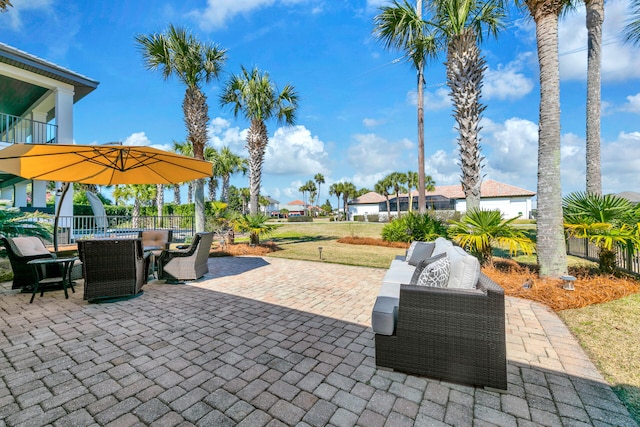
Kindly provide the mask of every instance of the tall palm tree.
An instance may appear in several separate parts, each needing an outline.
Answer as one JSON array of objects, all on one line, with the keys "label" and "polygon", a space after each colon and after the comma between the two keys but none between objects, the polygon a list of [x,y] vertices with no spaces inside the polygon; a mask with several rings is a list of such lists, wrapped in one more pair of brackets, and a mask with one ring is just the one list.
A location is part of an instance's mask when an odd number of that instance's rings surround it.
[{"label": "tall palm tree", "polygon": [[408,207],[408,211],[412,213],[413,209],[412,205],[413,203],[413,198],[412,189],[415,188],[417,189],[418,183],[418,176],[417,172],[413,171],[409,171],[406,173],[407,179],[407,186],[409,206]]},{"label": "tall palm tree", "polygon": [[562,194],[560,171],[560,94],[558,40],[558,17],[567,4],[567,0],[525,0],[521,5],[525,6],[536,24],[536,35],[540,75],[539,138],[538,142],[537,229],[537,257],[540,277],[557,277],[567,273],[566,247],[563,223]]},{"label": "tall palm tree", "polygon": [[308,190],[308,182],[299,187],[298,192],[299,190],[302,194],[303,208],[305,212],[305,216],[306,214],[307,205],[306,198],[306,193]]},{"label": "tall palm tree", "polygon": [[438,29],[436,34],[447,43],[447,59],[446,63],[447,83],[454,106],[454,115],[457,125],[462,177],[461,182],[465,195],[467,209],[479,208],[480,200],[482,158],[480,154],[479,139],[480,122],[485,106],[480,103],[481,92],[486,62],[479,49],[479,44],[483,39],[483,32],[495,36],[502,26],[505,12],[502,0],[436,0],[432,3],[434,22]]},{"label": "tall palm tree", "polygon": [[380,8],[380,13],[374,17],[374,35],[382,42],[386,49],[403,51],[406,58],[417,71],[417,121],[418,155],[418,176],[419,210],[422,214],[426,210],[425,193],[425,179],[424,106],[424,66],[429,59],[435,58],[439,50],[438,41],[431,33],[430,27],[422,17],[423,11],[422,0],[417,0],[415,9],[407,0],[402,1],[395,0],[391,5]]},{"label": "tall palm tree", "polygon": [[[172,150],[173,152],[187,156],[193,156],[193,146],[187,142],[179,142],[174,140],[172,143]],[[174,202],[177,206],[181,204],[180,189],[180,183],[176,183],[178,184],[174,184]],[[190,204],[192,200],[193,188],[193,182],[189,180],[188,185],[187,196],[188,200],[187,203]]]},{"label": "tall palm tree", "polygon": [[340,210],[340,199],[344,188],[343,183],[339,182],[337,183],[331,184],[330,188],[329,189],[329,194],[331,195],[335,195],[337,198],[337,207],[336,209],[338,213]]},{"label": "tall palm tree", "polygon": [[242,172],[244,176],[247,172],[249,163],[248,163],[247,159],[233,152],[228,146],[223,146],[217,153],[214,163],[214,175],[222,178],[222,191],[220,201],[227,202],[230,183],[230,176],[236,173]]},{"label": "tall palm tree", "polygon": [[[226,59],[226,51],[218,46],[211,43],[203,43],[185,29],[170,25],[164,33],[154,33],[150,35],[137,35],[135,39],[141,51],[145,65],[150,70],[154,71],[160,69],[163,78],[167,80],[175,74],[186,87],[185,97],[182,104],[185,124],[187,128],[187,141],[192,145],[194,158],[204,159],[204,148],[208,140],[207,125],[209,121],[208,108],[206,97],[201,87],[205,83],[209,83],[218,78],[219,74]],[[196,215],[196,231],[205,231],[204,180],[196,180],[195,189]]]},{"label": "tall palm tree", "polygon": [[602,29],[604,18],[604,0],[585,0],[586,10],[586,25],[588,33],[588,58],[587,81],[586,116],[586,192],[597,194],[602,194],[601,175],[600,137],[601,111],[601,59]]},{"label": "tall palm tree", "polygon": [[633,9],[632,16],[623,31],[624,37],[626,42],[635,45],[640,45],[640,0],[631,0],[631,6]]},{"label": "tall palm tree", "polygon": [[163,220],[162,222],[163,217],[164,199],[164,185],[162,184],[156,184],[156,195],[157,217],[160,228],[161,227],[163,226]]},{"label": "tall palm tree", "polygon": [[344,214],[345,220],[348,220],[348,199],[355,196],[357,190],[354,184],[349,182],[345,182],[347,183],[343,183],[342,193],[343,203]]},{"label": "tall palm tree", "polygon": [[117,185],[112,193],[117,204],[126,202],[130,199],[133,199],[132,223],[132,227],[136,228],[140,228],[140,209],[142,205],[148,205],[156,196],[156,186],[149,184],[129,184],[125,185]]},{"label": "tall palm tree", "polygon": [[216,173],[216,163],[218,152],[213,146],[207,145],[204,150],[204,159],[213,163],[211,177],[208,178],[208,200],[212,201],[216,201],[216,193],[219,186],[218,180],[218,176]]},{"label": "tall palm tree", "polygon": [[222,105],[233,105],[234,117],[241,113],[251,122],[246,139],[246,145],[249,155],[250,209],[251,214],[257,214],[263,162],[268,140],[267,128],[265,122],[272,118],[276,118],[279,124],[295,125],[295,116],[298,105],[298,95],[294,87],[288,83],[280,93],[271,81],[267,72],[261,72],[256,68],[250,71],[242,67],[241,74],[233,75],[227,83],[220,98]]},{"label": "tall palm tree", "polygon": [[389,174],[385,179],[389,184],[392,188],[396,196],[396,201],[397,213],[399,219],[400,217],[400,204],[399,193],[408,190],[404,186],[407,182],[407,175],[404,173],[398,172],[394,172]]},{"label": "tall palm tree", "polygon": [[319,203],[320,201],[320,194],[321,184],[324,184],[325,182],[325,178],[323,174],[319,173],[318,173],[314,176],[314,180],[317,185],[317,199]]},{"label": "tall palm tree", "polygon": [[374,187],[374,191],[379,194],[384,196],[386,198],[387,214],[387,220],[391,222],[390,209],[390,202],[389,197],[392,193],[391,192],[391,186],[389,182],[386,178],[384,178],[377,182]]}]

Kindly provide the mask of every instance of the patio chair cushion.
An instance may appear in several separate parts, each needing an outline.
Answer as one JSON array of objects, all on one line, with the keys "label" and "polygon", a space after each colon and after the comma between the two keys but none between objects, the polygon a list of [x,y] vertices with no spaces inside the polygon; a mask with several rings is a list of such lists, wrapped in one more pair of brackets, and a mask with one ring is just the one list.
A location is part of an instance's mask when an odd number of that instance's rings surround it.
[{"label": "patio chair cushion", "polygon": [[51,252],[47,249],[39,238],[30,236],[25,237],[15,237],[12,239],[15,246],[21,256],[25,257],[29,257],[41,255],[45,255],[52,256]]},{"label": "patio chair cushion", "polygon": [[459,247],[452,247],[446,251],[448,257],[450,261],[451,265],[449,278],[447,286],[449,288],[468,289],[474,289],[480,275],[480,266],[477,258],[469,254]]},{"label": "patio chair cushion", "polygon": [[407,261],[410,265],[417,266],[420,261],[431,256],[435,247],[435,242],[417,242],[410,256],[406,258]]},{"label": "patio chair cushion", "polygon": [[418,243],[418,241],[412,241],[409,247],[406,251],[405,255],[405,259],[409,259]]},{"label": "patio chair cushion", "polygon": [[424,268],[420,274],[415,284],[419,286],[423,286],[438,287],[442,288],[447,286],[451,267],[449,257],[444,256],[431,263]]},{"label": "patio chair cushion", "polygon": [[431,255],[432,256],[434,256],[447,251],[449,249],[453,247],[453,243],[445,238],[439,237],[435,240],[435,246]]}]

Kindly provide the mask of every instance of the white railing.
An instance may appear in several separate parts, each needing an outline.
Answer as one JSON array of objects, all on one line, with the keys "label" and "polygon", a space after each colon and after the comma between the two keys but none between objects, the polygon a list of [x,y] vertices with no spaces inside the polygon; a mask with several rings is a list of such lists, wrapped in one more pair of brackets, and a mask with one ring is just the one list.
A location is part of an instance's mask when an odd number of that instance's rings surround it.
[{"label": "white railing", "polygon": [[45,123],[3,113],[0,113],[0,142],[9,143],[57,143],[57,126],[52,124]]}]

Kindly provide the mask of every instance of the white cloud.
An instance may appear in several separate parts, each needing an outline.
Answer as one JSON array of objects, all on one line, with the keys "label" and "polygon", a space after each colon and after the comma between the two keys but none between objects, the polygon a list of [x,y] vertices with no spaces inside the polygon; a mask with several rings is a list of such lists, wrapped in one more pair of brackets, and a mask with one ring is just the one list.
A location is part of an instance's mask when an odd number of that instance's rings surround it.
[{"label": "white cloud", "polygon": [[396,169],[403,168],[407,161],[407,155],[413,156],[413,149],[414,145],[411,141],[404,139],[394,143],[390,142],[385,139],[374,134],[357,134],[353,136],[354,143],[350,145],[347,155],[348,162],[361,173],[378,173],[382,171],[390,172]]},{"label": "white cloud", "polygon": [[271,6],[277,3],[288,4],[294,4],[304,2],[308,0],[213,0],[207,0],[207,6],[203,9],[197,9],[188,14],[195,19],[203,29],[208,30],[216,29],[224,27],[228,21],[237,15],[249,13],[257,9]]},{"label": "white cloud", "polygon": [[301,125],[289,127],[282,127],[276,130],[275,134],[270,138],[265,157],[264,172],[274,174],[305,174],[314,175],[317,173],[328,174],[329,172],[327,165],[329,157],[325,149],[325,145],[317,136],[313,136],[310,131]]},{"label": "white cloud", "polygon": [[227,146],[234,152],[241,153],[244,149],[246,139],[247,129],[242,130],[238,127],[232,127],[229,121],[221,117],[213,118],[208,128],[208,134],[210,138],[210,142],[214,148],[218,149]]},{"label": "white cloud", "polygon": [[23,29],[23,25],[20,13],[29,11],[40,10],[48,13],[53,12],[52,3],[53,5],[53,0],[14,0],[10,3],[14,6],[7,9],[9,10],[1,16],[9,20],[9,28],[16,31],[19,31]]},{"label": "white cloud", "polygon": [[638,114],[640,114],[640,93],[639,93],[635,95],[631,95],[626,97],[627,101],[627,103],[622,106],[621,110]]},{"label": "white cloud", "polygon": [[[425,91],[424,96],[424,107],[426,111],[435,111],[453,107],[449,95],[448,88],[440,87],[433,92]],[[413,90],[407,93],[407,102],[411,105],[417,106],[417,92]]]},{"label": "white cloud", "polygon": [[364,118],[363,121],[363,125],[368,128],[370,128],[378,126],[383,123],[384,123],[384,120],[379,120],[371,118]]},{"label": "white cloud", "polygon": [[128,146],[150,146],[151,142],[147,137],[145,132],[135,132],[129,136],[124,139],[123,145]]},{"label": "white cloud", "polygon": [[[622,44],[620,35],[630,15],[629,0],[613,0],[605,3],[605,17],[603,26],[602,45],[602,58],[601,77],[603,82],[610,81],[621,81],[640,77],[640,48]],[[587,33],[585,23],[585,8],[583,3],[579,3],[575,11],[562,20],[559,26],[559,45],[561,78],[572,80],[586,80],[587,60]]]},{"label": "white cloud", "polygon": [[488,68],[485,73],[482,94],[484,99],[498,99],[502,100],[506,99],[513,100],[521,98],[530,93],[534,85],[531,79],[520,72],[524,64],[533,54],[529,52],[518,56],[516,60],[509,63],[506,66],[498,65],[497,69]]},{"label": "white cloud", "polygon": [[615,141],[608,143],[604,143],[601,148],[601,157],[602,179],[603,192],[608,193],[616,193],[624,191],[637,191],[638,185],[638,172],[640,169],[640,131],[627,133],[621,132]]}]

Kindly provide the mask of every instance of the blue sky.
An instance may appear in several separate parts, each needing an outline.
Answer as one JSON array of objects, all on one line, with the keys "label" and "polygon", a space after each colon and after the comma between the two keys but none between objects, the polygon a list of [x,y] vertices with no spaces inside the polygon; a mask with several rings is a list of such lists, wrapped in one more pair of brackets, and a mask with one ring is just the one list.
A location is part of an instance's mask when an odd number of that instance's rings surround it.
[{"label": "blue sky", "polygon": [[[75,105],[74,132],[76,144],[115,142],[170,148],[172,140],[184,141],[186,136],[181,107],[185,89],[177,79],[164,81],[158,73],[146,70],[134,41],[135,35],[164,31],[169,23],[189,28],[200,40],[212,41],[229,51],[221,80],[204,87],[209,101],[211,143],[216,147],[227,145],[243,156],[247,122],[219,104],[218,97],[230,74],[255,66],[269,74],[278,87],[290,82],[301,95],[296,127],[280,127],[274,122],[267,122],[270,138],[263,173],[263,193],[285,203],[301,197],[298,188],[320,171],[327,179],[319,197],[325,201],[329,184],[347,180],[359,187],[373,188],[376,181],[393,171],[417,170],[417,149],[415,72],[401,58],[401,53],[385,51],[372,36],[372,18],[385,0],[187,0],[179,2],[140,0],[87,1],[83,0],[11,0],[15,7],[0,16],[0,41],[100,81],[99,88]],[[485,177],[536,191],[537,170],[538,70],[534,25],[521,11],[513,10],[497,40],[486,40],[482,47],[488,65],[482,99],[487,106],[483,118],[482,144]],[[628,0],[609,0],[606,5],[603,41],[602,90],[602,167],[604,192],[640,191],[640,49],[621,44],[620,32],[630,12]],[[584,189],[586,65],[587,39],[584,7],[560,21],[562,156],[561,162],[563,193]],[[458,183],[460,174],[451,103],[448,99],[443,56],[429,65],[426,75],[426,170],[439,186]],[[247,187],[247,177],[234,176],[232,185]]]}]

